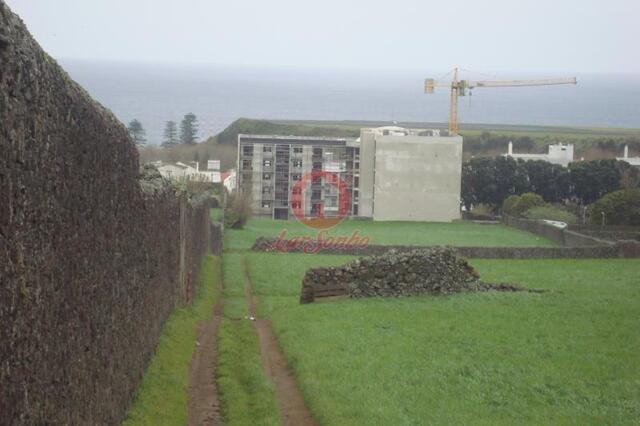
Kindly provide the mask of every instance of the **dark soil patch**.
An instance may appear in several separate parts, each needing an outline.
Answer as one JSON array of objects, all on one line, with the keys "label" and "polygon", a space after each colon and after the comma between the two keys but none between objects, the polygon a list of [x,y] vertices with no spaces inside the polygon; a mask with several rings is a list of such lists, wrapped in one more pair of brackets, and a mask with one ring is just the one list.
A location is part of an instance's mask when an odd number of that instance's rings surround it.
[{"label": "dark soil patch", "polygon": [[513,292],[522,291],[533,293],[543,293],[549,291],[542,289],[537,289],[533,288],[533,289],[521,287],[515,284],[507,283],[486,283],[482,282],[480,288],[477,290],[482,291],[487,291],[491,290],[496,291],[505,291],[509,292],[509,291]]}]

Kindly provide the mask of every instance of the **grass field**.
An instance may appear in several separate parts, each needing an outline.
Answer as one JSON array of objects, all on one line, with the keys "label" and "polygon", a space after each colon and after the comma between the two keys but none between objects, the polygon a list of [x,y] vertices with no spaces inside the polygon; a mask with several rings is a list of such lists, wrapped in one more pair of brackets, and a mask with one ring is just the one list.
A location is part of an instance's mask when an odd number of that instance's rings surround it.
[{"label": "grass field", "polygon": [[124,425],[129,426],[146,425],[150,426],[165,425],[185,425],[187,420],[188,382],[188,369],[196,346],[197,324],[210,318],[213,314],[213,308],[219,298],[220,270],[220,257],[207,255],[204,260],[201,275],[201,282],[192,306],[175,310],[165,324],[156,353],[147,369],[134,401],[129,409]]},{"label": "grass field", "polygon": [[494,292],[438,297],[427,296],[399,299],[346,300],[302,305],[298,303],[302,277],[309,266],[342,264],[351,258],[338,256],[245,253],[254,291],[260,299],[259,315],[270,318],[283,348],[313,414],[320,424],[344,425],[369,424],[636,424],[640,416],[640,288],[640,260],[476,260],[471,262],[485,280],[514,282],[524,286],[548,289],[546,293],[502,293]]},{"label": "grass field", "polygon": [[[488,225],[465,222],[455,223],[380,222],[346,220],[328,231],[328,235],[337,236],[351,236],[353,232],[357,231],[361,237],[369,237],[371,245],[416,245],[420,246],[433,245],[518,247],[535,246],[553,246],[553,242],[534,234],[502,225]],[[299,222],[294,220],[287,221],[263,219],[251,219],[244,230],[229,230],[225,236],[225,249],[250,249],[258,236],[278,236],[283,230],[287,230],[289,236],[317,236],[318,231],[307,227]]]}]

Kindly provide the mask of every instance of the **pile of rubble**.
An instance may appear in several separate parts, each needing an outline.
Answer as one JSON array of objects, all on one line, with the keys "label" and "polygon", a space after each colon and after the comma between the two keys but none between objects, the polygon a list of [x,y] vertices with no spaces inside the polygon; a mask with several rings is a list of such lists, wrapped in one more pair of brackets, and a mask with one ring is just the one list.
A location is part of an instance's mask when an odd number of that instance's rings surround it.
[{"label": "pile of rubble", "polygon": [[473,291],[484,291],[493,289],[511,291],[520,290],[516,286],[505,284],[496,285],[481,282],[479,275],[465,259],[457,255],[455,249],[443,247],[433,247],[399,253],[392,251],[383,255],[361,258],[339,267],[315,268],[308,270],[304,278],[300,302],[305,303],[313,302],[316,297],[340,296],[347,295],[354,298],[379,296],[392,297],[401,297],[425,294],[440,295]]}]

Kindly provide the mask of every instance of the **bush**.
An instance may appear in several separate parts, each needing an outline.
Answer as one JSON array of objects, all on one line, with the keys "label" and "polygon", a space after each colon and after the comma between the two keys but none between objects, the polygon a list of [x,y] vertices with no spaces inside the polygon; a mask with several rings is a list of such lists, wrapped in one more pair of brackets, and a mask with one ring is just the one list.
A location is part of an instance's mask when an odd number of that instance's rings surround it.
[{"label": "bush", "polygon": [[640,189],[634,188],[629,188],[612,192],[604,196],[592,204],[588,208],[589,223],[598,225],[602,223],[602,211],[605,215],[605,223],[608,225],[623,225],[640,226]]},{"label": "bush", "polygon": [[472,214],[479,216],[493,216],[495,212],[491,205],[481,203],[480,205],[474,206],[472,210],[471,211]]},{"label": "bush", "polygon": [[252,213],[250,196],[243,194],[236,193],[230,197],[224,213],[225,227],[229,227],[233,229],[243,229]]},{"label": "bush", "polygon": [[513,215],[513,210],[515,206],[516,206],[520,199],[520,196],[516,195],[511,195],[504,200],[502,207],[502,213],[505,215]]},{"label": "bush", "polygon": [[541,219],[559,221],[569,224],[576,224],[578,221],[577,216],[565,209],[561,207],[550,205],[545,205],[543,206],[536,206],[529,209],[523,213],[523,217],[530,219]]},{"label": "bush", "polygon": [[510,216],[520,217],[528,210],[534,207],[547,205],[544,200],[540,195],[532,193],[526,193],[520,196],[513,195],[507,198],[503,203],[503,213]]}]

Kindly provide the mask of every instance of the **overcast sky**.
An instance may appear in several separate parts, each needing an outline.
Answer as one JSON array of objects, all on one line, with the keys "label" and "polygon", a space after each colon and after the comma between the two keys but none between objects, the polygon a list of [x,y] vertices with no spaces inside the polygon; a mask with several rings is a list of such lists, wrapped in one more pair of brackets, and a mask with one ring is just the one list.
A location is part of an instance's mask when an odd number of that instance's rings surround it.
[{"label": "overcast sky", "polygon": [[492,71],[640,72],[640,0],[485,0],[435,1],[423,0],[223,0],[5,0],[23,19],[40,44],[53,56],[60,59],[92,59],[118,61],[205,63],[232,65],[262,65],[278,67],[313,67],[370,69],[445,70],[457,65],[468,69]]}]

